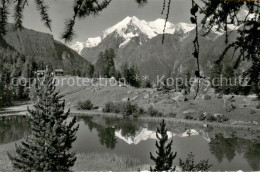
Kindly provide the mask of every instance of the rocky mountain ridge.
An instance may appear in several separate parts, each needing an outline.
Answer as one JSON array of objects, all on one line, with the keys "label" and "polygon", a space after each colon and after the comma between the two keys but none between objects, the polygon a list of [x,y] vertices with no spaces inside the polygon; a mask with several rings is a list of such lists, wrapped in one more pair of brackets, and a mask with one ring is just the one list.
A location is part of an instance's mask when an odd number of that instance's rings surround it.
[{"label": "rocky mountain ridge", "polygon": [[51,34],[39,32],[32,30],[24,28],[23,30],[19,31],[14,31],[12,23],[8,27],[9,32],[3,38],[7,44],[14,48],[18,53],[27,56],[31,57],[39,64],[50,65],[56,68],[60,68],[64,70],[68,74],[73,74],[73,72],[78,70],[82,74],[87,72],[87,69],[90,64],[88,61],[83,58],[76,52],[64,44],[60,42],[55,40]]},{"label": "rocky mountain ridge", "polygon": [[[94,41],[91,46],[80,43],[80,48],[75,45],[72,48],[78,47],[75,50],[79,52],[82,56],[93,64],[95,64],[98,58],[100,52],[104,51],[109,48],[113,48],[115,51],[117,56],[115,60],[116,68],[119,70],[123,63],[127,63],[130,65],[136,65],[139,69],[142,75],[149,75],[152,80],[155,80],[158,76],[162,76],[184,74],[188,72],[194,73],[196,69],[196,59],[194,59],[192,55],[193,49],[193,41],[195,37],[194,24],[183,23],[173,24],[168,22],[166,26],[164,44],[162,44],[162,36],[165,19],[160,19],[150,22],[144,20],[140,20],[136,17],[126,17],[125,19],[113,26],[105,30],[101,36],[93,39],[98,41]],[[224,30],[216,26],[212,28],[211,32],[205,36],[206,30],[200,26],[199,29],[200,57],[200,63],[203,75],[208,76],[215,60],[217,60],[226,47]],[[235,41],[239,33],[238,32],[239,26],[229,25],[228,28],[230,32],[229,38],[229,42]],[[236,60],[236,56],[232,59],[233,52],[232,49],[226,55],[226,61],[232,63]],[[248,14],[243,9],[240,14],[240,18]]]}]

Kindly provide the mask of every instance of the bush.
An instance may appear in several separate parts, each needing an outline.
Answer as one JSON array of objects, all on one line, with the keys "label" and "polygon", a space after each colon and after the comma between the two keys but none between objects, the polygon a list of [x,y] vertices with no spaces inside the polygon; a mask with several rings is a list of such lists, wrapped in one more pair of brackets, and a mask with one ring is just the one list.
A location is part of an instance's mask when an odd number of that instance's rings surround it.
[{"label": "bush", "polygon": [[123,107],[123,109],[121,111],[122,115],[127,116],[134,115],[132,114],[137,114],[139,108],[138,108],[137,104],[132,104],[129,102],[125,102],[127,103],[121,103],[121,107]]},{"label": "bush", "polygon": [[107,104],[106,102],[104,109],[103,107],[103,112],[110,113],[115,113],[119,114],[119,113],[123,115],[123,116],[127,116],[133,115],[133,117],[138,117],[141,115],[147,114],[148,116],[155,117],[159,117],[163,116],[163,113],[160,112],[152,107],[152,106],[146,111],[142,108],[137,106],[139,105],[135,104],[131,104],[130,102],[119,102],[121,103],[108,102]]},{"label": "bush", "polygon": [[207,121],[212,122],[216,122],[214,121],[218,122],[222,122],[230,120],[224,115],[219,115],[215,117],[216,116],[210,115],[206,117]]},{"label": "bush", "polygon": [[217,122],[224,122],[230,120],[224,115],[220,116],[217,116]]},{"label": "bush", "polygon": [[145,113],[144,109],[137,106],[137,104],[132,104],[129,102],[125,102],[121,103],[121,102],[119,103],[109,102],[107,103],[106,103],[104,108],[103,111],[103,112],[110,113],[115,113],[119,114],[119,113],[123,115],[123,116],[127,116],[134,115],[132,116],[137,117]]},{"label": "bush", "polygon": [[171,112],[166,115],[169,117],[173,117],[174,119],[177,115],[176,112]]},{"label": "bush", "polygon": [[103,107],[103,112],[112,113],[120,113],[121,109],[120,111],[120,106],[119,106],[112,102],[107,102],[105,105],[104,109]]},{"label": "bush", "polygon": [[251,109],[250,114],[255,114],[257,112],[253,109]]},{"label": "bush", "polygon": [[202,121],[204,121],[206,119],[206,115],[202,114],[199,116],[199,120]]},{"label": "bush", "polygon": [[260,109],[260,102],[256,107],[256,109]]},{"label": "bush", "polygon": [[153,117],[161,117],[164,115],[162,113],[155,109],[151,106],[150,106],[147,111],[147,115]]},{"label": "bush", "polygon": [[217,121],[217,118],[212,115],[209,115],[206,117],[207,121],[212,122]]},{"label": "bush", "polygon": [[140,116],[141,115],[145,114],[145,110],[142,108],[138,107],[137,112],[132,115],[136,118]]},{"label": "bush", "polygon": [[79,110],[80,109],[85,110],[89,110],[93,109],[93,105],[91,101],[89,100],[87,100],[83,102],[81,101],[79,101],[77,106]]},{"label": "bush", "polygon": [[210,160],[202,160],[197,164],[193,163],[196,161],[194,161],[195,157],[192,153],[192,152],[188,154],[188,158],[185,160],[180,159],[179,162],[179,166],[181,167],[182,171],[208,171],[209,169],[212,165],[207,162]]},{"label": "bush", "polygon": [[193,116],[189,114],[185,116],[185,119],[192,120],[193,118]]}]

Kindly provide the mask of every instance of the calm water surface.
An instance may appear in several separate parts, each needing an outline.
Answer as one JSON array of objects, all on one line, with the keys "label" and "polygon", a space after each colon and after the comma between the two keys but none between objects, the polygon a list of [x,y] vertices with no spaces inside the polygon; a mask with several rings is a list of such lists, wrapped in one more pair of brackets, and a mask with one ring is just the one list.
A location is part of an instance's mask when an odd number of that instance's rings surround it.
[{"label": "calm water surface", "polygon": [[[111,153],[119,155],[126,155],[134,158],[145,164],[151,164],[152,162],[149,158],[149,154],[151,151],[155,155],[155,134],[156,128],[159,124],[155,122],[147,122],[138,120],[98,117],[77,117],[77,121],[80,125],[76,140],[73,147],[78,153]],[[208,159],[210,164],[213,164],[212,170],[260,170],[260,139],[252,140],[248,140],[241,138],[234,137],[230,138],[226,138],[221,134],[209,137],[206,131],[192,129],[190,136],[186,133],[187,128],[175,128],[168,125],[167,128],[170,127],[169,135],[173,141],[173,150],[177,152],[177,158],[174,162],[177,164],[179,158],[183,159],[186,158],[188,153],[193,152],[196,161]],[[30,133],[27,124],[28,123],[26,119],[18,116],[16,119],[10,120],[0,121],[0,146],[6,144],[12,144],[22,139],[22,138]]]}]

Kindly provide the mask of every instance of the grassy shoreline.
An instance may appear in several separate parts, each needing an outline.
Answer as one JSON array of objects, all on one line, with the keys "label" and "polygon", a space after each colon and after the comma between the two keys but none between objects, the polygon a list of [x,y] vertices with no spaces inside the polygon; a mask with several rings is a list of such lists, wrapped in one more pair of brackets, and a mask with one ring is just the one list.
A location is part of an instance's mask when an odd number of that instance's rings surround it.
[{"label": "grassy shoreline", "polygon": [[[181,118],[162,117],[157,117],[141,116],[136,119],[149,121],[156,122],[160,123],[163,118],[167,122],[179,123],[186,124],[192,124],[202,126],[206,124],[209,126],[219,128],[231,128],[236,129],[243,130],[260,131],[260,126],[252,125],[233,125],[227,122],[223,123],[213,122],[203,121],[193,120],[189,120]],[[124,118],[122,115],[114,113],[107,113],[96,111],[71,111],[71,116],[98,116],[111,117]]]},{"label": "grassy shoreline", "polygon": [[[209,127],[218,128],[222,128],[243,130],[256,131],[260,131],[260,126],[258,125],[254,125],[242,124],[234,125],[229,122],[217,123],[219,122],[213,122],[194,120],[190,120],[181,118],[165,117],[156,117],[144,116],[140,116],[136,119],[155,122],[161,122],[162,119],[165,119],[166,122],[178,123],[185,124],[190,124],[194,125],[203,126],[207,125]],[[71,116],[98,116],[111,117],[124,118],[122,115],[114,113],[108,113],[96,110],[90,110],[86,111],[82,110],[76,110],[72,109],[70,115]],[[27,113],[27,111],[12,111],[16,113],[12,114],[7,112],[8,113],[1,113],[0,115],[0,119],[1,117],[20,116],[25,116]],[[127,117],[131,119],[133,117]]]},{"label": "grassy shoreline", "polygon": [[[127,156],[119,155],[108,153],[78,153],[77,155],[76,153],[77,159],[74,166],[72,167],[72,171],[105,171],[103,170],[110,171],[130,171],[145,170],[149,170],[150,165],[148,164],[141,164],[141,162],[131,157]],[[20,170],[15,170],[12,166],[12,164],[7,154],[7,152],[12,153],[14,153],[14,150],[5,150],[3,151],[0,147],[0,171],[7,172],[19,171]]]}]

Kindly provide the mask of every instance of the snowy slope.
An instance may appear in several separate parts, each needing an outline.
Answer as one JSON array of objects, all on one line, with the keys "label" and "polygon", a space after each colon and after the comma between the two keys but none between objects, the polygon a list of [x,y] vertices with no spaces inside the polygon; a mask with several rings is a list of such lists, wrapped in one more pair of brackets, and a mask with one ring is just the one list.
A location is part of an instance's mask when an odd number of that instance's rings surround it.
[{"label": "snowy slope", "polygon": [[75,44],[70,46],[70,48],[71,48],[80,54],[81,54],[81,51],[85,48],[92,48],[98,45],[101,41],[101,37],[98,37],[94,38],[88,38],[86,42],[84,43],[80,42],[76,42]]},{"label": "snowy slope", "polygon": [[176,24],[175,27],[177,31],[183,31],[181,32],[186,33],[192,31],[195,27],[195,25],[193,24],[179,22],[179,23]]},{"label": "snowy slope", "polygon": [[84,47],[85,47],[83,43],[81,42],[76,42],[75,44],[70,46],[70,48],[77,52],[79,54],[80,54]]},{"label": "snowy slope", "polygon": [[[70,47],[80,54],[83,48],[91,48],[95,47],[101,43],[108,35],[114,34],[124,40],[120,45],[119,48],[126,46],[134,37],[144,37],[147,39],[151,39],[155,37],[160,34],[163,34],[164,27],[165,23],[165,19],[158,19],[149,22],[144,20],[141,20],[134,16],[130,17],[128,16],[113,26],[105,30],[99,37],[93,38],[88,38],[85,43],[78,42]],[[195,28],[194,24],[185,23],[181,22],[174,24],[170,22],[167,22],[165,32],[167,34],[173,34],[176,32],[183,34],[189,33]],[[238,14],[239,20],[243,20],[247,15],[248,19],[255,17],[255,14],[249,14],[248,16],[248,11],[242,9]],[[217,27],[213,27],[212,30],[213,35],[220,36],[224,33],[223,30],[218,30]],[[240,27],[230,24],[229,23],[228,28],[232,30],[237,29]],[[139,43],[142,44],[142,42]]]},{"label": "snowy slope", "polygon": [[[158,19],[156,20],[148,23],[148,24],[153,30],[156,34],[163,34],[164,27],[165,23],[165,20],[163,19]],[[175,29],[175,25],[169,22],[167,22],[166,27],[165,33],[169,34],[173,34],[174,33],[176,28]]]},{"label": "snowy slope", "polygon": [[88,38],[86,42],[86,45],[84,45],[88,48],[91,48],[97,46],[101,41],[101,37],[98,37],[94,38]]},{"label": "snowy slope", "polygon": [[[105,30],[100,37],[92,38],[88,38],[86,42],[84,43],[78,42],[70,47],[80,54],[83,48],[92,48],[97,46],[104,39],[109,35],[115,33],[116,36],[121,37],[125,40],[121,43],[119,47],[123,47],[127,45],[131,40],[134,37],[142,36],[146,38],[147,39],[151,39],[155,37],[160,34],[163,34],[164,27],[165,23],[165,19],[158,19],[154,21],[148,22],[144,20],[141,20],[134,16],[132,17],[127,17],[113,26]],[[184,33],[186,33],[194,29],[194,25],[186,23],[179,23],[175,25],[173,23],[167,22],[166,26],[165,33],[169,34],[173,34],[176,30],[180,31],[180,30]],[[142,43],[141,41],[140,44]]]}]

